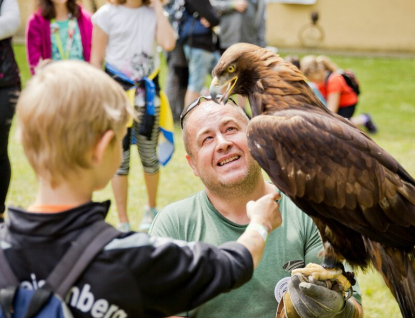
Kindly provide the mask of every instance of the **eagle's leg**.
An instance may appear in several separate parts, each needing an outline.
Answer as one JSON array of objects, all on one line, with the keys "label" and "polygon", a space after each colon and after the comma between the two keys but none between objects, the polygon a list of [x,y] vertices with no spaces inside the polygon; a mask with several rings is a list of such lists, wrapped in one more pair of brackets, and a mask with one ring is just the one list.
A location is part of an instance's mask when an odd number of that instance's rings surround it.
[{"label": "eagle's leg", "polygon": [[354,273],[352,272],[346,272],[343,263],[338,261],[338,259],[329,256],[325,256],[322,264],[320,265],[324,268],[328,270],[339,269],[342,271],[342,276],[344,276],[349,282],[351,286],[355,285],[356,282]]}]

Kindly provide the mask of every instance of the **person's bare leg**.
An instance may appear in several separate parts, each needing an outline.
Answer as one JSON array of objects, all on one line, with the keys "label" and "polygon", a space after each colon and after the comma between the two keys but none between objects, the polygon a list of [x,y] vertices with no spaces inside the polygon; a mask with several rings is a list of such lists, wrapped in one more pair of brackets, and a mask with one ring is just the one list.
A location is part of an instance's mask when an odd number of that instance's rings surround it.
[{"label": "person's bare leg", "polygon": [[119,220],[120,223],[129,223],[129,221],[127,213],[127,208],[128,186],[128,176],[126,175],[115,175],[112,180],[112,186],[116,203]]},{"label": "person's bare leg", "polygon": [[363,126],[366,122],[367,120],[365,116],[363,115],[358,115],[354,116],[349,120],[353,123],[358,126]]},{"label": "person's bare leg", "polygon": [[361,114],[354,116],[350,119],[352,123],[353,123],[358,126],[365,126],[368,131],[368,132],[373,134],[377,132],[378,130],[371,117],[369,114]]},{"label": "person's bare leg", "polygon": [[159,171],[153,174],[144,173],[144,177],[147,190],[148,201],[146,209],[143,217],[140,223],[139,230],[140,231],[148,232],[150,228],[154,218],[158,212],[157,207],[157,191],[158,193],[159,176],[160,175]]},{"label": "person's bare leg", "polygon": [[153,174],[144,173],[144,177],[147,190],[148,202],[148,206],[151,208],[156,208],[157,206],[157,198],[159,179],[160,174],[159,171]]}]

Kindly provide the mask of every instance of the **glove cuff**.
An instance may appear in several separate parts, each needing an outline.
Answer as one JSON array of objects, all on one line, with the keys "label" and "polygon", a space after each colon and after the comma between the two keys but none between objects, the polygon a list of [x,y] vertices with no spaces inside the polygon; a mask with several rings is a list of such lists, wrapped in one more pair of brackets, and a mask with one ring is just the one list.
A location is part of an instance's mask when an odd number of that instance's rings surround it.
[{"label": "glove cuff", "polygon": [[[288,292],[286,292],[280,302],[278,308],[276,318],[302,318],[296,311]],[[334,318],[358,318],[362,317],[359,309],[355,307],[355,300],[350,299],[345,302],[345,306],[341,311],[334,316]]]},{"label": "glove cuff", "polygon": [[288,292],[286,292],[280,302],[278,307],[277,312],[276,318],[301,318],[295,309],[293,305],[292,301]]}]

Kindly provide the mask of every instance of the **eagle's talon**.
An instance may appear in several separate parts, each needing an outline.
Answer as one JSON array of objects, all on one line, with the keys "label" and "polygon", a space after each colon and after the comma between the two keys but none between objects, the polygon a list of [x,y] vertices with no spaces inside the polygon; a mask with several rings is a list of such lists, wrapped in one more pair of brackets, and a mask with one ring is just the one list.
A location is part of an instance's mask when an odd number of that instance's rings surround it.
[{"label": "eagle's talon", "polygon": [[[338,290],[342,292],[350,289],[353,283],[355,283],[354,274],[349,272],[345,272],[341,269],[327,269],[320,265],[311,263],[304,268],[296,269],[292,270],[292,275],[298,274],[302,274],[308,278],[310,282],[314,281],[325,281],[329,280],[333,282],[333,283],[329,284],[332,289],[335,284]],[[329,285],[325,284],[328,288]]]},{"label": "eagle's talon", "polygon": [[346,302],[349,298],[351,298],[353,294],[353,290],[352,285],[347,291],[345,298]]}]

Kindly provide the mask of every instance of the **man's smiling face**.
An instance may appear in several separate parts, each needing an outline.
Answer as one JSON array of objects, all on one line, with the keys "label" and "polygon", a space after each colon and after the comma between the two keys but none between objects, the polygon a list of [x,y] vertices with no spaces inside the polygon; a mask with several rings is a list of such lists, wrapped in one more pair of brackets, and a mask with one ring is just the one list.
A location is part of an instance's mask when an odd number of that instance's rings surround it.
[{"label": "man's smiling face", "polygon": [[195,108],[190,115],[186,126],[188,138],[187,138],[189,153],[188,160],[193,170],[195,175],[199,177],[208,189],[214,189],[218,190],[243,184],[253,174],[261,173],[259,166],[251,156],[248,149],[246,131],[249,120],[236,106],[215,104],[213,101],[206,101]]}]

